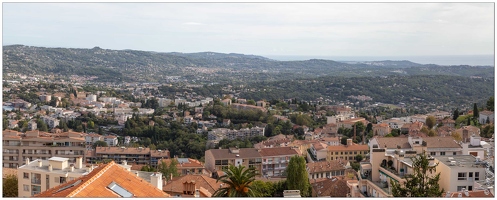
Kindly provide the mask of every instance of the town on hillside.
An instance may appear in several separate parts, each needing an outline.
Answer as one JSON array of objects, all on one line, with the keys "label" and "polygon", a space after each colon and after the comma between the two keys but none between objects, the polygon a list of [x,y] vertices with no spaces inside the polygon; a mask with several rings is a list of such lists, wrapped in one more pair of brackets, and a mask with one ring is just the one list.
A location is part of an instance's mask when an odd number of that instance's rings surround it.
[{"label": "town on hillside", "polygon": [[[229,85],[223,86],[223,94],[208,96],[193,91],[191,85],[180,85],[141,83],[131,83],[112,85],[89,85],[93,78],[87,76],[71,76],[69,80],[60,83],[55,75],[34,75],[8,74],[3,81],[3,116],[2,139],[3,194],[18,197],[140,197],[287,197],[402,197],[427,195],[431,197],[494,197],[495,188],[494,166],[494,97],[489,97],[485,103],[476,103],[451,110],[433,104],[426,110],[406,109],[405,103],[396,105],[383,103],[361,94],[352,96],[346,101],[318,99],[312,101],[294,98],[266,99],[244,99]],[[435,180],[429,182],[430,191],[405,191],[418,180]]]}]

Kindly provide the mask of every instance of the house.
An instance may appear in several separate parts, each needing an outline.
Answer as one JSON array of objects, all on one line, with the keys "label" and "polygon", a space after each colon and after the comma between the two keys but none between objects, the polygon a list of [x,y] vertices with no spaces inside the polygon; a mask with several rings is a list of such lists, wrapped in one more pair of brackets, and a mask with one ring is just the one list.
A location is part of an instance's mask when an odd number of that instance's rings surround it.
[{"label": "house", "polygon": [[322,178],[311,181],[312,193],[312,197],[346,197],[350,193],[350,189],[347,185],[347,180],[346,180],[342,177],[332,177],[328,178]]},{"label": "house", "polygon": [[222,105],[227,106],[231,105],[232,103],[231,99],[227,98],[229,99],[225,99],[221,100]]},{"label": "house", "polygon": [[490,111],[483,111],[479,112],[479,118],[478,120],[480,124],[487,124],[487,120],[489,123],[493,123],[494,121],[494,112]]},{"label": "house", "polygon": [[86,145],[92,145],[96,142],[99,141],[103,141],[103,136],[95,133],[90,133],[85,136],[85,139]]},{"label": "house", "polygon": [[329,123],[325,125],[324,125],[322,130],[322,134],[325,134],[329,136],[336,137],[338,133],[338,128],[339,128],[337,124],[335,123]]},{"label": "house", "polygon": [[356,122],[360,122],[364,124],[364,126],[367,126],[368,122],[369,123],[365,118],[359,117],[358,118],[354,118],[345,120],[338,122],[337,123],[338,127],[349,128],[349,129],[353,129],[353,127]]},{"label": "house", "polygon": [[469,126],[464,126],[461,128],[455,130],[455,133],[459,134],[461,137],[463,142],[469,142],[470,138],[470,136],[474,135],[476,136],[480,136],[480,129],[477,127],[471,125]]},{"label": "house", "polygon": [[158,164],[159,168],[163,161],[168,167],[170,165],[173,159],[177,161],[177,165],[176,166],[178,173],[182,176],[191,174],[196,175],[210,175],[205,168],[203,164],[199,161],[194,159],[188,158],[170,158],[166,159],[159,159]]},{"label": "house", "polygon": [[372,128],[373,132],[373,135],[383,136],[388,135],[391,131],[391,130],[390,126],[386,123],[382,123],[380,124],[373,124]]},{"label": "house", "polygon": [[230,125],[231,124],[231,120],[229,119],[223,119],[223,121],[222,126],[226,127]]},{"label": "house", "polygon": [[326,147],[328,146],[327,144],[320,142],[316,142],[318,143],[313,143],[310,148],[310,152],[309,156],[311,156],[311,159],[315,161],[322,161],[326,160],[327,155],[327,151]]},{"label": "house", "polygon": [[333,160],[331,161],[321,161],[317,162],[309,163],[306,164],[306,169],[308,173],[308,177],[311,182],[313,181],[311,179],[327,178],[331,178],[333,176],[341,176],[345,175],[345,171],[348,165],[349,166],[350,166],[348,161],[338,160]]},{"label": "house", "polygon": [[118,140],[116,136],[108,135],[106,136],[104,136],[104,140],[107,144],[109,146],[117,146],[118,144]]},{"label": "house", "polygon": [[216,190],[220,189],[220,185],[216,179],[210,177],[205,175],[194,175],[188,174],[190,175],[185,175],[178,177],[174,177],[163,186],[163,190],[172,196],[175,197],[191,198],[194,197],[212,197]]},{"label": "house", "polygon": [[262,107],[266,107],[266,102],[264,101],[257,101],[256,104],[256,106]]},{"label": "house", "polygon": [[441,121],[444,126],[449,126],[447,127],[455,128],[455,120],[448,118],[446,119],[444,119]]},{"label": "house", "polygon": [[162,173],[153,173],[150,178],[152,181],[150,183],[139,177],[135,174],[121,167],[112,160],[109,164],[101,164],[86,175],[42,192],[34,197],[52,198],[57,197],[67,197],[78,198],[82,197],[91,198],[111,198],[126,197],[149,198],[151,197],[158,198],[170,197],[170,195],[162,191],[163,188]]}]

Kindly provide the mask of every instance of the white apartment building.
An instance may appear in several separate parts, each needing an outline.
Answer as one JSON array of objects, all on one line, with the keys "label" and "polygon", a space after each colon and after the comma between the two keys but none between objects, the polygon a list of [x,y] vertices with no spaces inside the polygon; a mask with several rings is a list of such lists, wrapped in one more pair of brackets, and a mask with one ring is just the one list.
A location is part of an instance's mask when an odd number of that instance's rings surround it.
[{"label": "white apartment building", "polygon": [[75,179],[87,174],[93,169],[84,167],[83,166],[83,158],[81,157],[76,158],[76,163],[72,164],[69,164],[69,158],[53,157],[47,160],[37,160],[31,161],[26,158],[26,163],[18,168],[18,196],[24,198],[30,197],[56,186]]},{"label": "white apartment building", "polygon": [[107,135],[109,136],[104,136],[104,140],[108,145],[109,146],[117,146],[118,144],[118,140],[116,136],[115,136]]}]

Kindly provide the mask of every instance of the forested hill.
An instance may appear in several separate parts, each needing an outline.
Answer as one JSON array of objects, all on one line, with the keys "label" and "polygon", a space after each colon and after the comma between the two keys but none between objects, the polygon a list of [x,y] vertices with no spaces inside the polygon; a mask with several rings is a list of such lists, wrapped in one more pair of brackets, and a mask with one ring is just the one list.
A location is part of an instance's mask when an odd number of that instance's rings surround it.
[{"label": "forested hill", "polygon": [[484,101],[495,94],[494,87],[494,78],[475,78],[441,75],[417,75],[415,76],[400,76],[378,77],[374,78],[368,77],[335,77],[331,76],[312,79],[291,80],[271,82],[265,82],[252,85],[252,92],[249,88],[240,94],[242,98],[259,100],[266,99],[296,98],[306,100],[315,100],[321,97],[339,101],[344,101],[349,100],[353,102],[357,101],[347,97],[352,96],[365,95],[373,98],[373,102],[379,102],[396,104],[400,102],[415,104],[415,102],[430,103],[437,105],[443,105],[450,102],[460,105],[475,102]]},{"label": "forested hill", "polygon": [[494,67],[486,66],[451,66],[423,65],[406,61],[375,61],[350,64],[328,60],[316,59],[301,61],[278,61],[255,55],[247,55],[231,53],[227,54],[211,52],[191,53],[164,53],[129,50],[116,50],[102,49],[97,47],[90,49],[60,48],[49,48],[18,45],[3,46],[3,73],[42,74],[75,75],[98,76],[96,81],[111,82],[131,81],[144,82],[156,81],[160,82],[167,76],[181,76],[198,83],[208,83],[212,82],[225,83],[238,83],[287,80],[302,78],[314,78],[324,76],[337,76],[348,77],[401,75],[405,76],[418,75],[442,75],[494,77]]}]

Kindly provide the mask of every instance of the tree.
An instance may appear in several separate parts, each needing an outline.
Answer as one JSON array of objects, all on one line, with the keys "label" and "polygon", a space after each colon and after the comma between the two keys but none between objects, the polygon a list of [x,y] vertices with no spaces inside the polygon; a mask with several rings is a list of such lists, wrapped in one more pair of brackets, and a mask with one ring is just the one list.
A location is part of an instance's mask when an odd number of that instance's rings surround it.
[{"label": "tree", "polygon": [[350,139],[346,136],[343,136],[341,139],[341,144],[346,145],[347,145],[347,139]]},{"label": "tree", "polygon": [[267,182],[259,180],[255,180],[252,184],[253,189],[256,194],[260,197],[273,197],[275,192],[275,185],[271,182]]},{"label": "tree", "polygon": [[427,135],[430,137],[433,137],[437,135],[437,132],[435,130],[431,129],[431,131],[430,129]]},{"label": "tree", "polygon": [[460,133],[455,132],[451,134],[453,135],[452,136],[454,139],[455,140],[459,142],[462,141],[462,137]]},{"label": "tree", "polygon": [[246,104],[249,105],[256,105],[256,102],[252,99],[248,100],[247,100]]},{"label": "tree", "polygon": [[434,116],[428,116],[426,119],[426,124],[430,130],[435,126],[436,122],[436,120]]},{"label": "tree", "polygon": [[457,108],[456,110],[454,110],[453,114],[453,118],[451,119],[456,120],[459,116],[459,112]]},{"label": "tree", "polygon": [[363,156],[360,154],[359,154],[355,156],[355,160],[358,162],[361,162],[363,160]]},{"label": "tree", "polygon": [[104,141],[96,141],[95,143],[94,141],[93,148],[100,147],[106,147],[109,145]]},{"label": "tree", "polygon": [[479,118],[479,111],[476,103],[474,103],[473,113],[473,117],[477,119]]},{"label": "tree", "polygon": [[287,185],[289,190],[300,190],[300,193],[302,197],[307,197],[311,195],[311,191],[309,189],[310,184],[308,180],[308,174],[306,170],[306,162],[304,158],[305,157],[297,156],[293,156],[290,160],[286,170],[287,178]]},{"label": "tree", "polygon": [[18,179],[16,175],[10,174],[11,175],[7,175],[5,179],[3,181],[3,191],[2,196],[5,197],[18,197]]},{"label": "tree", "polygon": [[215,197],[257,197],[259,194],[256,193],[252,185],[252,182],[255,181],[255,177],[257,174],[255,168],[251,168],[245,169],[245,166],[241,165],[237,167],[231,165],[226,169],[222,171],[226,174],[217,179],[217,182],[222,182],[224,187],[219,188],[212,196]]},{"label": "tree", "polygon": [[424,151],[423,153],[417,156],[412,158],[413,162],[412,167],[413,173],[405,177],[406,180],[407,181],[401,184],[396,181],[391,180],[392,190],[392,195],[395,197],[441,197],[444,192],[443,188],[441,189],[438,183],[440,178],[440,173],[435,174],[436,172],[436,167],[439,163],[434,164],[436,165],[430,165],[430,161]]},{"label": "tree", "polygon": [[494,111],[494,98],[492,95],[487,102],[486,105],[487,110]]}]

